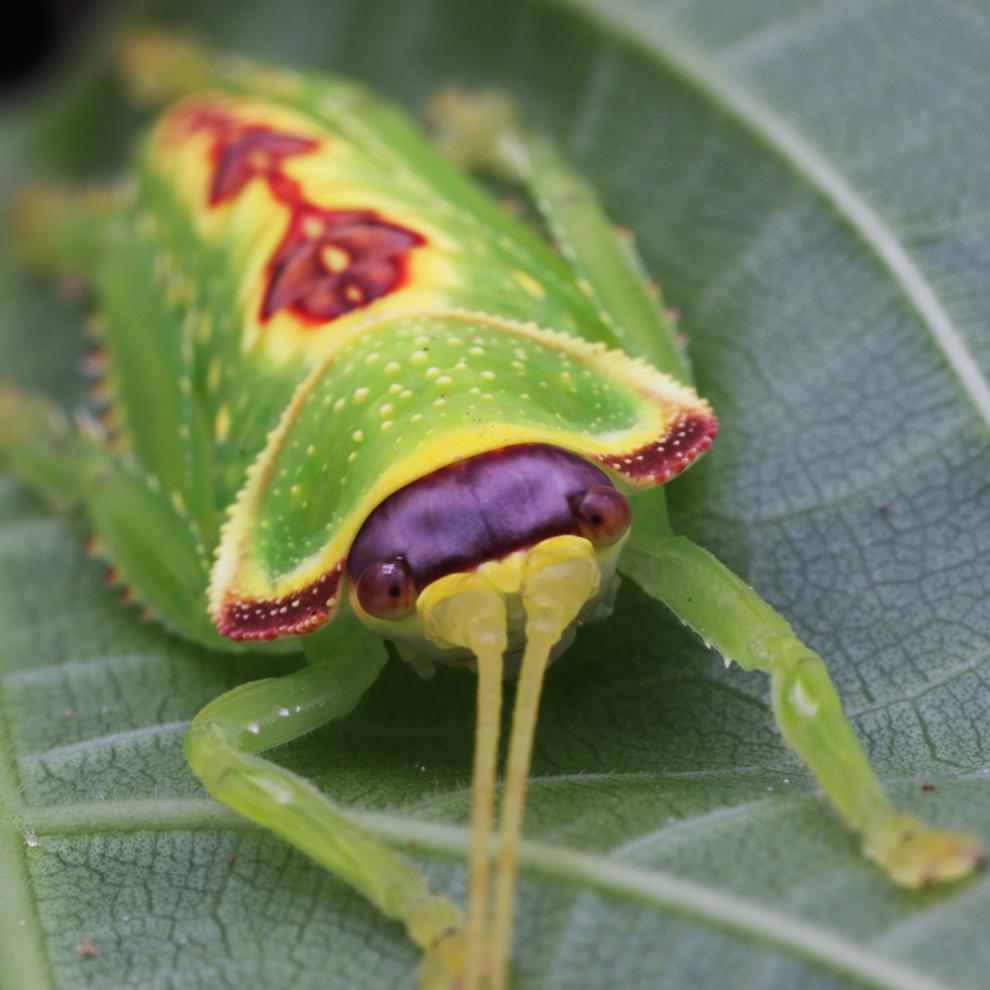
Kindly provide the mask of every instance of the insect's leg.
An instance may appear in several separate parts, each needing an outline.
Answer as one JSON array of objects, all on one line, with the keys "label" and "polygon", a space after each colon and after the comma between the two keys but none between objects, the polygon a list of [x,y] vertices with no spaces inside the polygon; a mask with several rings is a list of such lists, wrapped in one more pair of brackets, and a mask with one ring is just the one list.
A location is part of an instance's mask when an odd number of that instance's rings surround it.
[{"label": "insect's leg", "polygon": [[13,196],[11,212],[12,241],[18,254],[28,266],[41,273],[55,275],[87,275],[93,263],[101,254],[98,248],[107,226],[119,217],[127,195],[124,189],[111,186],[71,187],[42,183],[27,186]]},{"label": "insect's leg", "polygon": [[893,881],[910,889],[963,877],[987,859],[980,840],[968,833],[934,830],[890,805],[842,711],[838,697],[821,658],[797,638],[787,622],[742,581],[707,552],[684,537],[673,537],[641,546],[631,543],[627,548],[626,571],[647,593],[666,604],[680,619],[729,660],[737,661],[745,670],[761,670],[771,677],[773,711],[782,735],[813,772],[843,819],[862,836],[864,854],[878,863]]},{"label": "insect's leg", "polygon": [[62,511],[79,506],[83,498],[85,470],[90,454],[78,433],[58,406],[41,395],[0,379],[0,464],[47,502]]},{"label": "insect's leg", "polygon": [[436,126],[438,143],[449,156],[462,165],[495,172],[501,178],[525,187],[573,272],[578,288],[589,297],[617,344],[630,354],[644,357],[659,368],[686,382],[691,376],[677,339],[674,323],[658,301],[656,288],[647,279],[628,234],[620,234],[604,213],[591,186],[570,167],[550,140],[518,128],[506,100],[496,95],[449,89],[438,94],[430,107],[429,119]]},{"label": "insect's leg", "polygon": [[117,68],[127,91],[138,103],[156,105],[166,103],[188,94],[212,88],[223,71],[214,63],[223,57],[194,40],[162,30],[139,28],[124,34],[117,51]]},{"label": "insect's leg", "polygon": [[213,628],[204,610],[210,561],[177,495],[164,489],[130,459],[115,455],[97,433],[96,424],[73,424],[55,404],[40,395],[0,381],[0,463],[29,488],[60,511],[82,511],[94,551],[107,561],[126,598],[149,609],[152,615],[189,638],[214,647],[230,646]]},{"label": "insect's leg", "polygon": [[198,92],[231,89],[254,94],[268,93],[279,98],[296,91],[299,80],[294,74],[213,49],[192,37],[153,27],[139,27],[123,35],[116,53],[117,68],[125,89],[134,100],[140,104],[161,105]]},{"label": "insect's leg", "polygon": [[593,551],[587,541],[576,537],[563,537],[534,549],[527,559],[522,596],[526,619],[526,644],[517,687],[501,811],[500,842],[496,872],[491,943],[492,990],[503,990],[507,986],[512,934],[513,905],[517,878],[520,837],[538,708],[544,674],[551,650],[585,605],[597,592],[601,576]]},{"label": "insect's leg", "polygon": [[368,898],[384,914],[403,923],[411,939],[426,953],[420,972],[421,987],[446,990],[457,985],[463,969],[463,938],[459,911],[445,898],[431,895],[420,872],[342,814],[310,783],[256,754],[289,741],[351,711],[377,677],[386,659],[385,648],[350,616],[343,616],[306,648],[313,665],[284,677],[243,684],[210,703],[195,717],[184,744],[190,766],[212,796],[292,844]]}]

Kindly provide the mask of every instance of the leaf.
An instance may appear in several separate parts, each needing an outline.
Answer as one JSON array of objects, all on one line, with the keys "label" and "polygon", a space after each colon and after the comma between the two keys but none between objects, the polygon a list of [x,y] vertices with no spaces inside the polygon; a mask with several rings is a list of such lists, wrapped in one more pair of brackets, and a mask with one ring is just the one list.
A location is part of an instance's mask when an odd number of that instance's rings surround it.
[{"label": "leaf", "polygon": [[[415,109],[436,85],[455,80],[509,89],[532,122],[554,134],[602,191],[612,215],[635,228],[643,254],[682,316],[701,388],[719,411],[724,431],[708,460],[670,490],[676,523],[746,576],[827,659],[853,721],[890,791],[910,810],[990,836],[990,608],[989,367],[990,160],[984,119],[990,15],[986,5],[910,0],[706,3],[560,0],[554,4],[298,2],[285,16],[256,0],[232,7],[170,2],[162,12],[236,51],[358,75]],[[518,930],[518,987],[983,988],[990,963],[990,883],[986,878],[918,895],[895,890],[863,859],[776,735],[760,677],[725,670],[658,607],[627,585],[613,619],[588,629],[550,675],[536,752]],[[277,670],[277,662],[208,656],[143,625],[102,586],[100,570],[81,556],[77,534],[8,483],[0,491],[0,958],[0,987],[391,987],[407,984],[416,956],[398,929],[297,854],[206,800],[181,760],[182,728],[200,705],[236,681]],[[452,671],[425,683],[396,661],[351,717],[278,754],[425,864],[437,887],[461,898],[473,705],[471,680]],[[10,181],[38,160],[96,173],[120,161],[134,122],[96,65],[65,86],[59,105],[8,123],[2,142]],[[68,370],[78,337],[78,311],[16,276],[4,251],[0,354],[3,370],[79,396]]]}]

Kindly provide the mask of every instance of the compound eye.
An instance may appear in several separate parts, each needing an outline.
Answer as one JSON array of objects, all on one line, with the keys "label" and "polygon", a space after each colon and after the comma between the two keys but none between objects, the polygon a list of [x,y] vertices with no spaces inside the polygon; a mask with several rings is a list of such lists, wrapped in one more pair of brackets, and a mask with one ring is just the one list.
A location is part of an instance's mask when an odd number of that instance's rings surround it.
[{"label": "compound eye", "polygon": [[356,585],[356,594],[361,607],[369,614],[377,618],[389,620],[402,618],[410,613],[415,605],[417,594],[413,578],[404,559],[400,557],[390,562],[378,561],[365,568]]},{"label": "compound eye", "polygon": [[631,520],[631,509],[624,495],[610,486],[601,485],[592,487],[570,499],[570,503],[578,524],[580,534],[596,546],[603,547],[613,544],[619,540],[629,527]]}]

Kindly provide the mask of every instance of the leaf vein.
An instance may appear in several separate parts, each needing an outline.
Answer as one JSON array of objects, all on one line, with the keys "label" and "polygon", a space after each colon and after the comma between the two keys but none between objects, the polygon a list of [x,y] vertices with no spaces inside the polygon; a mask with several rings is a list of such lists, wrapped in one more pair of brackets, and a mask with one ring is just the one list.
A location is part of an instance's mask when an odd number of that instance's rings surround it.
[{"label": "leaf vein", "polygon": [[615,0],[605,8],[591,0],[547,0],[552,3],[575,10],[612,35],[621,38],[668,67],[710,101],[730,114],[809,183],[861,239],[888,271],[930,335],[985,425],[990,429],[990,387],[961,333],[956,327],[933,286],[889,224],[855,188],[823,151],[769,106],[759,96],[721,68],[716,61],[684,40],[651,8],[638,8],[624,0]]}]

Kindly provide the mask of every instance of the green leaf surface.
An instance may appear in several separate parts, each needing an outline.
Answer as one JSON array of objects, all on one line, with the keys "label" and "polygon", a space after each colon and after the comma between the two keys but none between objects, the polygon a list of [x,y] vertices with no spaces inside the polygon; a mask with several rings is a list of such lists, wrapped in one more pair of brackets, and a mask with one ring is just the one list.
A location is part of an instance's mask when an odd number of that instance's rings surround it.
[{"label": "green leaf surface", "polygon": [[[724,431],[706,462],[670,489],[675,522],[747,578],[828,661],[852,720],[890,791],[910,810],[990,836],[990,288],[989,5],[981,0],[720,0],[507,2],[306,0],[282,7],[249,0],[236,4],[159,3],[150,16],[197,28],[221,46],[290,64],[327,67],[365,79],[414,110],[443,82],[497,85],[516,95],[529,121],[555,135],[598,187],[615,219],[634,228],[647,263],[682,316],[701,390],[715,403]],[[951,888],[913,894],[894,889],[866,862],[775,733],[761,677],[725,669],[663,611],[627,584],[613,619],[588,629],[549,677],[536,751],[518,924],[518,988],[985,988],[990,967],[990,881],[982,875]],[[207,800],[182,761],[181,735],[198,706],[236,682],[286,667],[286,662],[210,655],[168,637],[119,605],[67,522],[52,519],[10,480],[0,487],[0,980],[3,990],[223,987],[380,988],[410,985],[416,955],[399,930],[302,857]],[[277,754],[422,862],[437,887],[461,899],[474,684],[456,671],[425,681],[395,661],[351,717]],[[5,187],[44,167],[107,176],[121,162],[137,121],[95,58],[6,121],[0,142]],[[0,256],[0,369],[77,400],[78,309],[18,275],[6,248]]]}]

